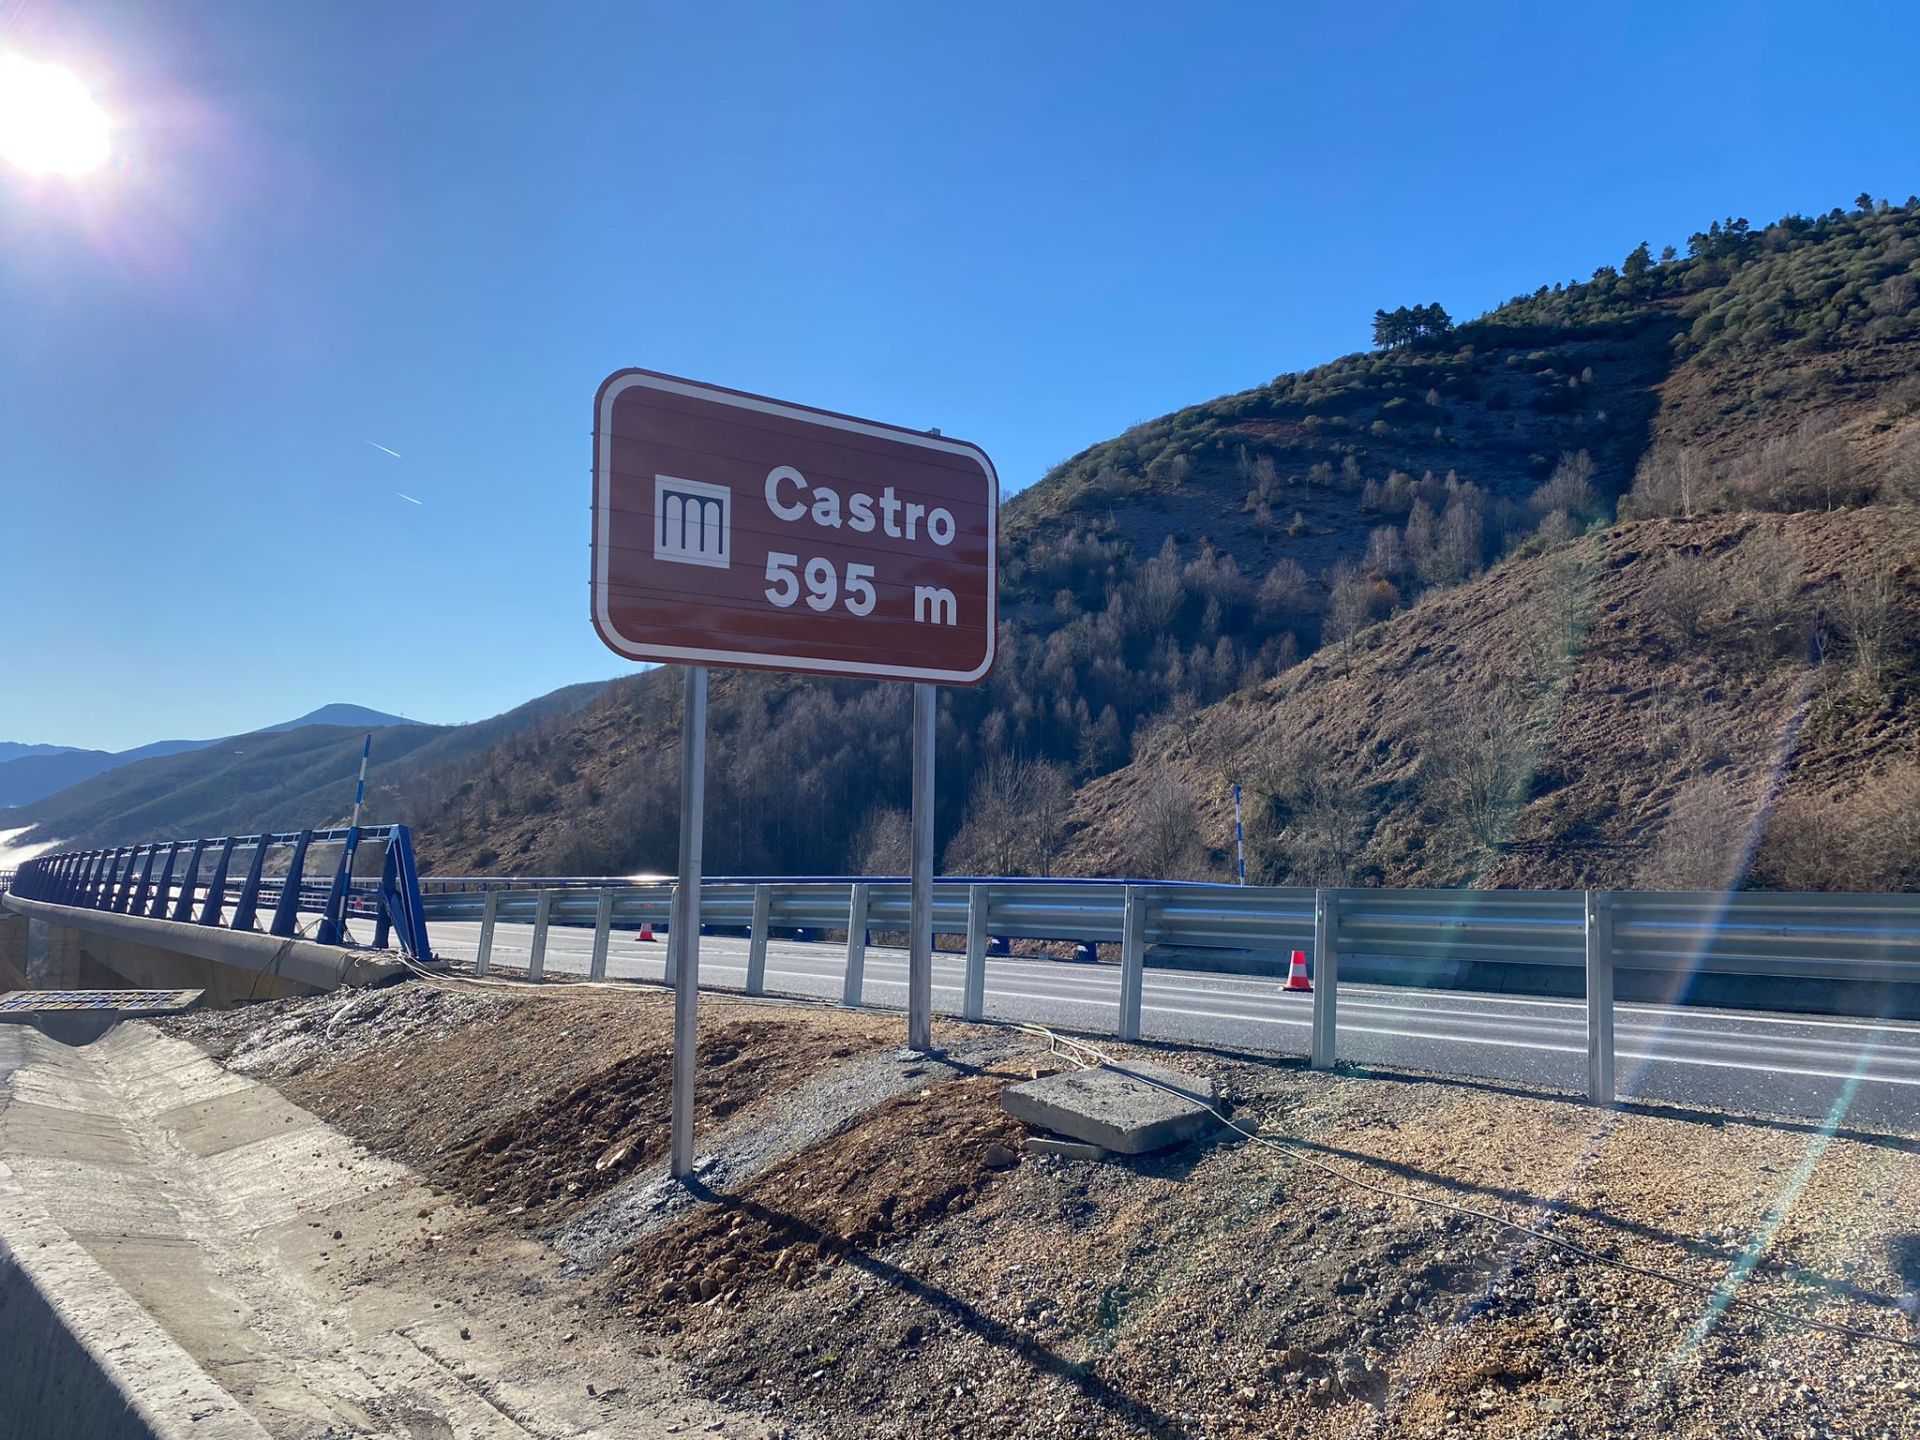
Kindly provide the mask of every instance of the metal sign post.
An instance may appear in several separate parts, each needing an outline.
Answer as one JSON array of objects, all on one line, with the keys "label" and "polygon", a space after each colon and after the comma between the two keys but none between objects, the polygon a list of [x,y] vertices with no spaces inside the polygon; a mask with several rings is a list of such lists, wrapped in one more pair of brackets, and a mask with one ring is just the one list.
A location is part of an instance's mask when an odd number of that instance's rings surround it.
[{"label": "metal sign post", "polygon": [[693,1174],[693,1125],[701,892],[707,692],[707,670],[698,665],[686,667],[682,736],[679,848],[679,879],[669,940],[675,959],[670,1172],[682,1181]]},{"label": "metal sign post", "polygon": [[932,931],[932,882],[934,835],[934,780],[937,692],[931,684],[914,685],[913,712],[911,853],[910,866],[910,948],[908,990],[909,1012],[908,1043],[910,1048],[922,1052],[931,1051]]}]

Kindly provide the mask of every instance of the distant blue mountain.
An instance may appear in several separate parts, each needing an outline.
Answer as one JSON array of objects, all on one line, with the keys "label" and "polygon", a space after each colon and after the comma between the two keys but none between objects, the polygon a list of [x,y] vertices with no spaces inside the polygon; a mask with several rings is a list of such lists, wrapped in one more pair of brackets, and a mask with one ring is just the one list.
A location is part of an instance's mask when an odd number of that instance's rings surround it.
[{"label": "distant blue mountain", "polygon": [[330,725],[375,729],[395,725],[425,723],[408,720],[404,717],[347,703],[334,703],[323,706],[296,719],[265,727],[256,733],[281,733],[311,725]]},{"label": "distant blue mountain", "polygon": [[[203,740],[163,740],[120,752],[0,742],[0,808],[25,805],[122,766],[143,760],[206,749],[232,736]],[[283,733],[313,725],[341,726],[374,729],[410,723],[402,717],[352,704],[332,703],[292,720],[270,725],[249,733]]]},{"label": "distant blue mountain", "polygon": [[52,755],[72,752],[75,747],[0,741],[0,764],[22,757]]}]

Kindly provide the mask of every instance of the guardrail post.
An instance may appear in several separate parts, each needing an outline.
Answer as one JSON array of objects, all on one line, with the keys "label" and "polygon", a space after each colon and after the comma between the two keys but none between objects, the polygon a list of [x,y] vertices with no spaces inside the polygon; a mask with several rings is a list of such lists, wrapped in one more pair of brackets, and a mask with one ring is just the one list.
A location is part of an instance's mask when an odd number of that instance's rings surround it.
[{"label": "guardrail post", "polygon": [[1338,922],[1340,891],[1322,888],[1315,891],[1312,1022],[1310,1064],[1315,1070],[1330,1070],[1336,1067],[1338,956]]},{"label": "guardrail post", "polygon": [[539,892],[536,904],[533,938],[527,973],[529,981],[537,981],[543,978],[551,908],[554,892],[548,889],[543,889]]},{"label": "guardrail post", "polygon": [[968,886],[968,914],[962,1006],[962,1018],[977,1021],[983,1017],[989,899],[989,888],[981,883]]},{"label": "guardrail post", "polygon": [[864,970],[870,891],[867,882],[855,882],[850,887],[845,975],[842,1000],[847,1006],[861,1006],[864,998]]},{"label": "guardrail post", "polygon": [[199,916],[198,923],[209,926],[218,924],[225,904],[225,894],[231,859],[236,843],[235,837],[226,837],[220,851],[213,875],[209,882],[209,893]]},{"label": "guardrail post", "polygon": [[126,868],[117,889],[110,908],[116,913],[126,913],[131,902],[137,867],[142,847],[136,844],[128,853]]},{"label": "guardrail post", "polygon": [[272,837],[263,833],[257,837],[252,857],[237,900],[231,928],[237,931],[251,931],[255,927],[259,893],[264,863]]},{"label": "guardrail post", "polygon": [[128,903],[124,908],[126,912],[136,915],[144,915],[148,901],[153,871],[159,848],[157,844],[146,846],[146,854],[139,881]]},{"label": "guardrail post", "polygon": [[94,908],[100,881],[101,872],[108,852],[95,850],[91,854],[81,889],[79,904],[87,908]]},{"label": "guardrail post", "polygon": [[761,883],[755,886],[745,984],[745,994],[760,995],[764,990],[767,949],[770,936],[772,889],[771,884]]},{"label": "guardrail post", "polygon": [[313,832],[309,829],[298,832],[288,870],[282,881],[282,889],[270,930],[271,935],[289,937],[296,934],[301,886],[303,882],[304,865]]},{"label": "guardrail post", "polygon": [[122,895],[130,888],[132,878],[132,858],[138,847],[124,847],[114,852],[108,868],[108,882],[102,898],[102,909],[111,911],[117,908]]},{"label": "guardrail post", "polygon": [[167,912],[176,860],[182,847],[180,842],[173,842],[169,847],[160,879],[157,883],[150,907],[147,913],[148,918],[164,918]]},{"label": "guardrail post", "polygon": [[1586,992],[1588,1045],[1587,1066],[1588,1098],[1593,1105],[1611,1107],[1615,1102],[1615,1035],[1612,897],[1610,891],[1585,891]]},{"label": "guardrail post", "polygon": [[489,889],[485,894],[481,927],[476,954],[475,977],[484,977],[490,969],[491,952],[494,938],[500,891]]},{"label": "guardrail post", "polygon": [[171,916],[174,921],[185,922],[192,920],[193,905],[197,899],[199,865],[205,850],[205,840],[195,840],[191,846],[186,869],[181,880],[181,889]]},{"label": "guardrail post", "polygon": [[595,934],[589,972],[589,981],[601,981],[605,978],[613,912],[614,892],[611,887],[603,887],[599,894],[596,913]]},{"label": "guardrail post", "polygon": [[347,898],[351,882],[350,868],[353,862],[352,846],[344,845],[323,910],[322,919],[316,935],[319,944],[333,945],[346,943]]},{"label": "guardrail post", "polygon": [[1119,1013],[1117,1035],[1121,1041],[1137,1041],[1140,1035],[1143,1000],[1145,935],[1147,903],[1141,887],[1129,885],[1124,890]]}]

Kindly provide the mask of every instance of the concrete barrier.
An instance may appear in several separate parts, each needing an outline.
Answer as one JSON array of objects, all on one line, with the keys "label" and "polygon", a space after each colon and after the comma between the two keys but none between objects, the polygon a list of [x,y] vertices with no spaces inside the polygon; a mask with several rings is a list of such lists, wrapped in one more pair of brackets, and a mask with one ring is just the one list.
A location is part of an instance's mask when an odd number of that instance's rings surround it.
[{"label": "concrete barrier", "polygon": [[377,984],[406,970],[387,953],[321,945],[312,941],[60,905],[4,895],[5,910],[48,925],[49,943],[43,985],[49,988],[101,988],[200,989],[214,1007],[291,995],[321,993],[347,986]]}]

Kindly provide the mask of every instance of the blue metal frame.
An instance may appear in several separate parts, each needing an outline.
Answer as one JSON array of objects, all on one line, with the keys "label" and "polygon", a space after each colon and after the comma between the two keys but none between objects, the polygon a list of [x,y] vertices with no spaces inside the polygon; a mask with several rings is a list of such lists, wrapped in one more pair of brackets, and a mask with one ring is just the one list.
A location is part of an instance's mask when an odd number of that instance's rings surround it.
[{"label": "blue metal frame", "polygon": [[[273,905],[268,934],[285,937],[298,935],[300,914],[319,912],[319,943],[346,944],[345,919],[351,913],[373,913],[376,945],[384,949],[390,940],[417,962],[433,963],[416,854],[407,826],[378,826],[236,836],[155,842],[42,856],[20,863],[7,888],[21,898],[140,917],[256,931],[263,901]],[[380,879],[356,882],[347,869],[346,846],[349,839],[385,845]],[[330,882],[323,886],[307,879],[308,857],[315,843],[343,848]],[[229,919],[225,920],[234,853],[242,849],[252,852]],[[281,848],[291,851],[284,876],[266,874],[268,851]],[[209,877],[201,881],[202,862],[210,849],[216,852]]]}]

